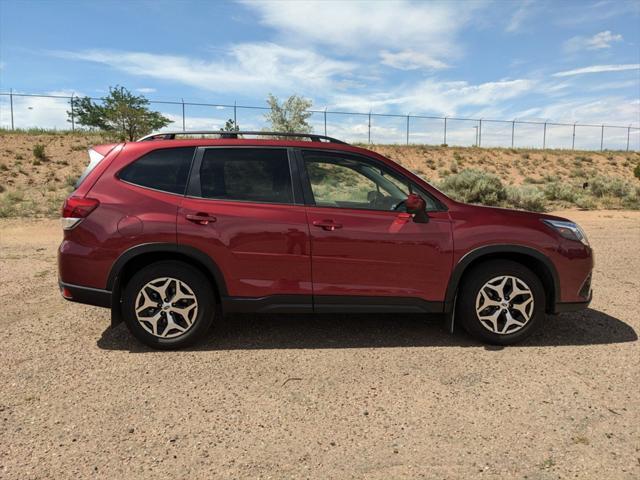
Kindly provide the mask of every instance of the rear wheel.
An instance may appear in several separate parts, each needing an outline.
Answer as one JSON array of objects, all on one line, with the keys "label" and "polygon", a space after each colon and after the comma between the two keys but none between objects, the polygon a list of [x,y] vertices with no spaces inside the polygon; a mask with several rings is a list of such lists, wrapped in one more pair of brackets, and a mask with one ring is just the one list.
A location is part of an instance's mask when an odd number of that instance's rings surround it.
[{"label": "rear wheel", "polygon": [[184,347],[193,343],[204,336],[212,323],[214,312],[214,297],[212,285],[201,272],[182,262],[167,261],[152,264],[137,272],[126,285],[123,296],[123,310],[125,321],[133,335],[145,344],[158,349],[171,349]]},{"label": "rear wheel", "polygon": [[483,263],[475,267],[465,275],[459,291],[456,312],[457,319],[469,333],[485,342],[504,345],[516,343],[531,335],[543,322],[545,309],[545,292],[541,281],[532,271],[519,263],[507,260],[496,260]]}]

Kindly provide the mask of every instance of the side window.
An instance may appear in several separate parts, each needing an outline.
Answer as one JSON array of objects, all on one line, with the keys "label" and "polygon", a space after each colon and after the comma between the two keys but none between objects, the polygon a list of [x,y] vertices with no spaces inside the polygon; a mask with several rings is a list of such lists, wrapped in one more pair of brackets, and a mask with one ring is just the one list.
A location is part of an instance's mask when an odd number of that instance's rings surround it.
[{"label": "side window", "polygon": [[201,193],[204,198],[258,202],[265,203],[293,203],[292,185],[287,152],[283,149],[251,148],[212,148],[205,151],[200,170]]},{"label": "side window", "polygon": [[195,147],[174,148],[155,150],[148,153],[123,169],[120,173],[119,178],[124,181],[137,185],[177,194],[184,194]]},{"label": "side window", "polygon": [[387,169],[361,159],[354,157],[312,152],[303,152],[304,160],[316,205],[347,208],[378,210],[392,210],[407,198],[409,188],[406,180]]}]

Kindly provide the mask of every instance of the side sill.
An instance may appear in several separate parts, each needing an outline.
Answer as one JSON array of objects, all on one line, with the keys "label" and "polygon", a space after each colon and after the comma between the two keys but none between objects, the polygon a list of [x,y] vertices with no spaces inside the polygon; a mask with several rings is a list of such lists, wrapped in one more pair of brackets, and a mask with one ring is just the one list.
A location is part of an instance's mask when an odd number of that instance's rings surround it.
[{"label": "side sill", "polygon": [[107,308],[111,308],[111,302],[112,292],[107,290],[98,289],[59,282],[60,290],[64,299],[71,301],[84,304]]},{"label": "side sill", "polygon": [[364,296],[328,296],[318,295],[314,297],[314,311],[318,313],[421,313],[444,313],[444,302],[434,301],[427,301],[419,298],[409,297],[388,297],[380,296],[376,297]]},{"label": "side sill", "polygon": [[256,297],[238,297],[222,296],[222,309],[224,313],[313,313],[313,300],[311,295],[272,295],[274,296]]}]

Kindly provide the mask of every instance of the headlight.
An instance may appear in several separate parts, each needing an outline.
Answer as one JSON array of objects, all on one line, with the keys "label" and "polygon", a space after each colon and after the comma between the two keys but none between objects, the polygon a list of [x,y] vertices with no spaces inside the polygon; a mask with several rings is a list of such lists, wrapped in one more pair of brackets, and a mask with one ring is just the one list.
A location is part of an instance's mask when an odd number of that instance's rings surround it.
[{"label": "headlight", "polygon": [[556,220],[543,219],[542,221],[547,225],[552,228],[559,233],[563,237],[572,240],[578,241],[582,243],[587,246],[589,245],[586,235],[579,225],[573,222]]}]

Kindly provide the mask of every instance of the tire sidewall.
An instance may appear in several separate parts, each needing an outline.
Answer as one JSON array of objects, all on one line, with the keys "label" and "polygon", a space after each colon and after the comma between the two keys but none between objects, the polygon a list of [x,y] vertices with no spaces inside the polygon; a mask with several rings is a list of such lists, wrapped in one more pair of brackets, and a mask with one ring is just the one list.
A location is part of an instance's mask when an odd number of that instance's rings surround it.
[{"label": "tire sidewall", "polygon": [[[475,267],[465,277],[460,289],[456,315],[468,333],[488,343],[503,345],[518,343],[534,333],[544,321],[545,313],[546,297],[543,285],[539,278],[528,268],[516,262],[504,260],[497,260],[484,263]],[[476,297],[485,283],[495,277],[504,275],[513,276],[522,280],[529,286],[533,295],[534,306],[531,318],[523,328],[511,334],[499,334],[489,331],[481,324],[476,312]]]},{"label": "tire sidewall", "polygon": [[[125,322],[134,336],[147,345],[157,349],[175,349],[184,347],[192,344],[204,336],[212,323],[214,311],[214,293],[211,285],[204,275],[194,268],[180,262],[158,262],[142,269],[133,276],[124,288],[123,295],[123,314]],[[147,332],[137,320],[135,312],[135,304],[137,296],[143,286],[155,278],[170,277],[175,278],[187,284],[194,294],[198,303],[198,311],[192,327],[184,334],[174,338],[159,338]]]}]

